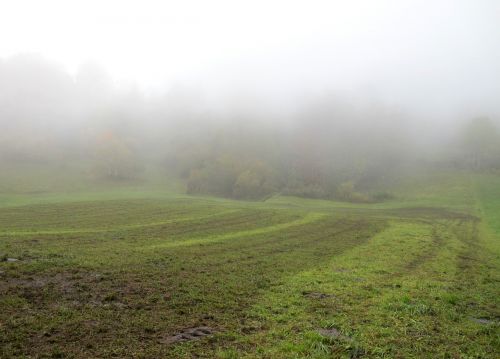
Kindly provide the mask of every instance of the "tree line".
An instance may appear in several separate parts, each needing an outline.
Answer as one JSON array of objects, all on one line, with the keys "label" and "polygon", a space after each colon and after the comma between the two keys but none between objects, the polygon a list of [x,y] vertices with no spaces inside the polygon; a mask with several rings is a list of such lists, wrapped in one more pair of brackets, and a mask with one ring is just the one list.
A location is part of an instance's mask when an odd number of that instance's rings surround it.
[{"label": "tree line", "polygon": [[334,199],[357,202],[381,201],[390,198],[390,184],[404,172],[433,163],[445,168],[479,171],[496,171],[500,169],[500,136],[497,122],[487,117],[480,117],[457,123],[428,148],[424,148],[418,139],[431,134],[411,128],[416,120],[404,112],[376,103],[346,100],[334,95],[325,95],[306,102],[292,113],[272,114],[255,108],[216,110],[207,106],[192,92],[181,88],[162,94],[147,97],[133,86],[118,87],[98,66],[86,64],[74,75],[40,57],[24,55],[0,61],[0,165],[11,163],[83,163],[93,177],[116,181],[126,181],[140,179],[147,165],[160,166],[184,182],[188,193],[214,195],[242,199],[264,199],[277,193],[304,197]]}]

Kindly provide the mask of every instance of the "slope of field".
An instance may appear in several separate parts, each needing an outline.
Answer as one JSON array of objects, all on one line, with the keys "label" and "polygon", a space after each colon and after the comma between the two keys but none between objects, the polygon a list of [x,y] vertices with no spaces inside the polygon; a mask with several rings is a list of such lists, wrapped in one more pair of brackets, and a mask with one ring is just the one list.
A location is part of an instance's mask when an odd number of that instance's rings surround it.
[{"label": "slope of field", "polygon": [[213,358],[329,358],[333,357],[406,358],[494,358],[499,356],[500,239],[500,177],[453,176],[413,185],[414,195],[384,204],[360,205],[279,197],[263,202],[242,202],[162,193],[158,191],[119,191],[93,194],[5,195],[0,208],[0,342],[0,357],[98,358],[180,358],[200,357]]}]

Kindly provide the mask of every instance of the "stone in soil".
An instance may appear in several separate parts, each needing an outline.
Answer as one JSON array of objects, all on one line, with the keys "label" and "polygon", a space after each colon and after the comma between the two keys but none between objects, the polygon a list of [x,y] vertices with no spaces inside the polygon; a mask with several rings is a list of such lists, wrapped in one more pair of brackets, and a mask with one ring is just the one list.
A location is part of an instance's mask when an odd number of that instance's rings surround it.
[{"label": "stone in soil", "polygon": [[204,326],[200,326],[202,327],[197,327],[185,329],[181,332],[175,335],[168,337],[164,338],[159,342],[166,344],[170,344],[178,342],[194,340],[197,340],[206,336],[213,334],[214,330],[212,328]]},{"label": "stone in soil", "polygon": [[477,323],[486,325],[489,324],[494,324],[495,322],[496,321],[484,318],[476,318],[472,317],[471,320]]},{"label": "stone in soil", "polygon": [[303,296],[314,299],[322,299],[326,298],[333,297],[333,295],[319,292],[311,292],[306,291],[302,292]]},{"label": "stone in soil", "polygon": [[337,339],[345,341],[349,341],[352,339],[347,336],[343,335],[339,330],[335,328],[331,328],[325,329],[321,328],[323,329],[318,329],[317,332],[321,335],[328,338]]}]

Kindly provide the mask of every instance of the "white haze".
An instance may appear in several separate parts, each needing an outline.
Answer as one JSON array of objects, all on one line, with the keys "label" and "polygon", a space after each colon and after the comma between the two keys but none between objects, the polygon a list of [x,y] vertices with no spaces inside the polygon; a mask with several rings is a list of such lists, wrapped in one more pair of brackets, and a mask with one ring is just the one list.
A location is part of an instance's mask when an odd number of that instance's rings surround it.
[{"label": "white haze", "polygon": [[[491,0],[380,1],[370,0],[336,1],[53,1],[15,1],[0,1],[0,193],[60,190],[57,183],[66,188],[126,184],[176,184],[190,194],[206,194],[242,199],[264,199],[275,194],[364,202],[382,201],[393,198],[390,192],[405,177],[438,171],[500,171],[500,2]],[[40,176],[47,178],[47,186],[20,184]]]},{"label": "white haze", "polygon": [[421,122],[442,124],[461,118],[479,115],[499,116],[500,107],[500,2],[495,0],[426,0],[283,1],[205,1],[199,0],[177,1],[67,1],[5,0],[0,3],[0,59],[20,53],[36,53],[61,64],[74,75],[82,63],[91,62],[100,64],[120,84],[136,84],[147,93],[160,93],[173,87],[187,88],[198,93],[212,105],[223,108],[239,100],[248,106],[265,105],[274,110],[287,112],[305,99],[333,92],[345,97],[366,99],[411,111]]}]

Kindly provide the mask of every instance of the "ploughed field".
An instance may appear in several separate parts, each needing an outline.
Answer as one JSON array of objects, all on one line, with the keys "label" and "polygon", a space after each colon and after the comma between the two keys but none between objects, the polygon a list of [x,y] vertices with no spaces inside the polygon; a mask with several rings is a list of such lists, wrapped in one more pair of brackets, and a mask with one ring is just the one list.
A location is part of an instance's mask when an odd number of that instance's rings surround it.
[{"label": "ploughed field", "polygon": [[120,195],[109,199],[70,197],[20,201],[5,201],[0,210],[0,357],[5,358],[164,358],[303,358],[359,357],[378,358],[495,358],[500,356],[500,247],[500,181],[497,176],[440,185],[433,193],[414,197],[422,200],[373,205],[358,205],[280,197],[263,202],[246,202],[173,195]]}]

